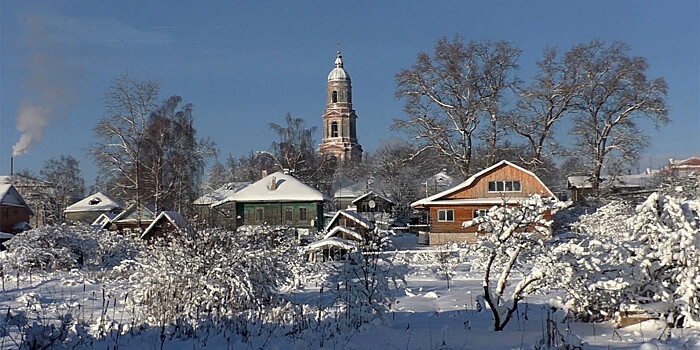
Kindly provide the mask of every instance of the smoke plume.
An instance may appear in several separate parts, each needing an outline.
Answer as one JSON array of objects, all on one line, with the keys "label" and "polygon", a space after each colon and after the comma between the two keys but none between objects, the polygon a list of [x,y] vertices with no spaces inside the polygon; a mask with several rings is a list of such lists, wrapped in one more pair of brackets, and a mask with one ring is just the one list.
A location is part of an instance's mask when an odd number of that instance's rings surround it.
[{"label": "smoke plume", "polygon": [[22,38],[28,59],[25,62],[26,76],[22,82],[21,101],[16,117],[16,128],[21,134],[19,141],[13,147],[13,156],[17,156],[27,153],[44,138],[45,130],[58,111],[67,107],[71,94],[69,88],[70,72],[62,65],[61,48],[50,36],[51,29],[44,18],[38,15],[31,15],[24,18],[22,22],[25,32]]}]

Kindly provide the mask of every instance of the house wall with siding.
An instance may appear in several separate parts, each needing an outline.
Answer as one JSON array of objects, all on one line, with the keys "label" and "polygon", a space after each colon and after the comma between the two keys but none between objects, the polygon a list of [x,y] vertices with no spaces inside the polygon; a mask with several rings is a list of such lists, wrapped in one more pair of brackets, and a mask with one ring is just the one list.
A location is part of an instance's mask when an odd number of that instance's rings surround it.
[{"label": "house wall with siding", "polygon": [[549,195],[548,191],[535,177],[507,164],[506,163],[488,173],[483,175],[468,187],[444,197],[444,199],[492,198],[500,198],[503,192],[488,192],[488,183],[492,181],[521,181],[521,192],[505,192],[506,196],[519,197],[528,197],[534,194]]},{"label": "house wall with siding", "polygon": [[[514,167],[505,164],[477,178],[470,186],[443,197],[440,201],[464,199],[489,198],[528,197],[535,194],[539,194],[548,197],[550,191],[533,176]],[[462,228],[462,223],[474,219],[474,210],[489,210],[495,204],[441,204],[429,206],[430,230],[430,245],[436,245],[445,244],[451,242],[466,242],[473,243],[477,241],[479,236],[478,227]],[[488,186],[490,181],[521,181],[521,190],[517,192],[488,192]],[[438,221],[439,210],[454,210],[454,221]],[[547,214],[546,218],[551,221],[551,214]]]},{"label": "house wall with siding", "polygon": [[29,212],[26,208],[22,207],[14,206],[0,205],[0,232],[12,233],[12,227],[16,224],[22,222],[30,222],[30,216]]},{"label": "house wall with siding", "polygon": [[[277,225],[285,225],[298,228],[312,228],[317,229],[324,223],[320,223],[318,218],[322,217],[322,206],[316,203],[236,203],[236,211],[240,217],[238,221],[239,225],[260,225],[264,224]],[[263,220],[258,220],[256,213],[257,208],[263,208]],[[287,220],[285,216],[287,209],[292,209],[292,220]],[[306,219],[302,220],[300,217],[300,208],[306,209]]]}]

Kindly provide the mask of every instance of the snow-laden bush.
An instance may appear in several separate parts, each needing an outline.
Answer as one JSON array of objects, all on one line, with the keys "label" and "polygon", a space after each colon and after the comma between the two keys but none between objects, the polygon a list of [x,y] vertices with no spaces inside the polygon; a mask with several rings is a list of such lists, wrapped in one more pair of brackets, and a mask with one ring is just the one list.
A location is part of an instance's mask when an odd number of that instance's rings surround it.
[{"label": "snow-laden bush", "polygon": [[543,269],[548,271],[548,276],[557,276],[551,280],[552,285],[566,290],[566,307],[579,318],[588,321],[609,319],[618,313],[640,306],[652,305],[676,324],[683,323],[689,325],[700,321],[700,206],[697,202],[666,195],[654,193],[632,213],[620,203],[611,204],[588,217],[581,218],[582,224],[578,226],[579,238],[556,247],[548,258],[542,262]]},{"label": "snow-laden bush", "polygon": [[349,255],[348,259],[337,264],[337,271],[330,279],[329,291],[335,294],[333,309],[338,311],[341,316],[338,320],[341,325],[356,329],[367,323],[377,320],[384,321],[384,317],[391,309],[395,301],[397,289],[402,285],[403,275],[390,259],[379,253],[369,252],[357,252]]},{"label": "snow-laden bush", "polygon": [[64,225],[38,228],[20,233],[4,244],[7,248],[6,256],[2,264],[7,268],[21,271],[33,269],[68,270],[74,268],[88,267],[92,268],[109,269],[119,264],[124,260],[135,258],[143,250],[143,244],[140,240],[109,231],[99,230],[89,226],[71,226]]},{"label": "snow-laden bush", "polygon": [[[463,228],[477,226],[480,232],[490,233],[479,241],[475,249],[486,262],[483,283],[484,292],[483,299],[491,310],[494,317],[494,330],[499,331],[503,330],[518,307],[518,302],[528,294],[542,286],[543,279],[542,270],[538,269],[532,269],[530,262],[545,253],[545,241],[551,237],[551,220],[547,220],[546,215],[556,209],[552,200],[535,195],[520,203],[504,204],[490,209],[487,213],[472,220],[463,223]],[[508,297],[504,296],[513,270],[523,271],[524,276]]]},{"label": "snow-laden bush", "polygon": [[130,279],[131,285],[127,302],[128,308],[133,310],[136,322],[162,326],[176,325],[180,328],[188,328],[194,331],[207,325],[217,326],[237,317],[260,317],[270,314],[268,308],[279,303],[278,293],[280,289],[291,284],[293,265],[302,260],[297,250],[295,236],[286,230],[267,227],[246,227],[234,232],[217,229],[207,229],[190,236],[183,235],[155,242],[144,256],[136,260],[136,268]]}]

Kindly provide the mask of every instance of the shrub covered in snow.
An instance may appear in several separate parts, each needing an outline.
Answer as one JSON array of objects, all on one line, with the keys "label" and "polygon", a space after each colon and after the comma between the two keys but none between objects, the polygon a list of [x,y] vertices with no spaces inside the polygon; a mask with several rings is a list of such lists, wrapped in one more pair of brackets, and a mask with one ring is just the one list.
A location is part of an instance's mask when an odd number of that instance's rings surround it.
[{"label": "shrub covered in snow", "polygon": [[700,206],[697,202],[666,195],[655,193],[633,211],[618,202],[602,208],[596,213],[582,219],[578,228],[580,237],[557,247],[542,265],[552,279],[552,285],[566,290],[566,307],[581,319],[589,321],[609,319],[618,313],[633,307],[652,305],[673,323],[689,325],[700,321]]},{"label": "shrub covered in snow", "polygon": [[7,248],[7,253],[3,263],[4,267],[21,271],[32,269],[62,270],[85,267],[103,269],[109,269],[120,264],[123,260],[134,259],[143,249],[143,242],[135,238],[128,237],[111,231],[99,230],[89,226],[71,226],[64,225],[44,227],[20,233],[4,244]]},{"label": "shrub covered in snow", "polygon": [[342,262],[338,263],[336,272],[330,279],[330,285],[327,287],[331,293],[335,293],[335,303],[333,307],[343,315],[339,320],[343,324],[351,328],[358,328],[364,324],[369,323],[377,319],[384,320],[384,316],[391,308],[395,301],[397,289],[402,285],[403,275],[390,259],[380,254],[369,252],[357,252],[350,255],[348,259]]},{"label": "shrub covered in snow", "polygon": [[161,326],[178,325],[195,329],[207,324],[217,324],[244,315],[263,316],[268,308],[281,302],[277,295],[280,289],[291,284],[293,267],[301,258],[295,246],[295,240],[287,230],[268,227],[247,227],[234,232],[217,229],[203,230],[191,236],[181,236],[157,242],[150,247],[147,253],[139,258],[130,280],[132,289],[129,293],[128,304],[137,323],[144,323]]}]

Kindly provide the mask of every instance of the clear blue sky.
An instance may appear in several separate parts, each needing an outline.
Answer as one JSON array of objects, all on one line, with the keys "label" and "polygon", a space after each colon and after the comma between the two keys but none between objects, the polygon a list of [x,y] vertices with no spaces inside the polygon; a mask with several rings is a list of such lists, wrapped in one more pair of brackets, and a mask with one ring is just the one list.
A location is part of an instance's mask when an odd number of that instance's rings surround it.
[{"label": "clear blue sky", "polygon": [[195,122],[199,135],[209,137],[216,143],[224,159],[228,153],[239,156],[253,150],[267,149],[274,135],[268,129],[269,122],[282,122],[287,111],[320,128],[325,101],[326,78],[333,65],[337,42],[341,44],[346,68],[352,77],[355,109],[358,115],[358,137],[365,150],[372,151],[388,139],[404,136],[390,132],[391,120],[402,115],[401,102],[394,99],[394,74],[412,65],[419,51],[431,51],[437,38],[459,34],[468,40],[508,40],[523,51],[518,75],[526,81],[534,74],[534,66],[544,46],[557,46],[564,50],[595,38],[628,42],[633,54],[648,58],[650,77],[664,76],[668,83],[671,124],[659,130],[649,127],[650,144],[640,166],[661,166],[669,157],[684,158],[700,153],[700,1],[458,1],[134,1],[57,1],[35,2],[0,0],[0,174],[8,174],[12,147],[20,139],[15,120],[22,104],[41,105],[47,120],[44,137],[30,152],[15,159],[15,169],[28,169],[37,173],[45,160],[64,154],[79,158],[86,183],[92,183],[97,169],[85,151],[95,141],[92,130],[97,120],[104,116],[103,97],[113,79],[126,73],[141,80],[158,79],[162,84],[162,98],[177,94],[195,105]]}]

